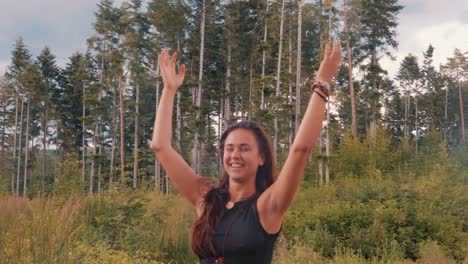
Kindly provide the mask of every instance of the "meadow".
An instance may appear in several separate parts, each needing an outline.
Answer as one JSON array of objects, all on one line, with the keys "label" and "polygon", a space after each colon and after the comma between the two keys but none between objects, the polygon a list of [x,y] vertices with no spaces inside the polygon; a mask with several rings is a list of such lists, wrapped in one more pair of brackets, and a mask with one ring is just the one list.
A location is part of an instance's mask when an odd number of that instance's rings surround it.
[{"label": "meadow", "polygon": [[[374,169],[371,176],[357,177],[343,175],[330,183],[321,185],[314,179],[306,177],[286,218],[276,249],[273,263],[468,263],[467,251],[468,231],[467,211],[468,199],[466,156],[463,151],[448,157],[446,164],[431,161],[422,176],[415,171],[402,173],[384,173]],[[136,191],[115,186],[100,194],[89,195],[66,192],[49,197],[19,198],[6,194],[0,195],[0,263],[197,263],[197,258],[191,251],[187,235],[196,215],[190,205],[177,194],[162,194],[151,191]]]}]

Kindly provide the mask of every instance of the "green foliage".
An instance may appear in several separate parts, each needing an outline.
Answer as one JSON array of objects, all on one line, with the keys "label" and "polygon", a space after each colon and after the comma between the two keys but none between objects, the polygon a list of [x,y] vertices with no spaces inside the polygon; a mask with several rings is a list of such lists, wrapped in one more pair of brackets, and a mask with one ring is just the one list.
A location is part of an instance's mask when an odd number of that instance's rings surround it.
[{"label": "green foliage", "polygon": [[344,180],[323,190],[316,187],[305,188],[287,215],[284,224],[283,234],[289,242],[300,234],[301,240],[323,256],[331,258],[337,255],[336,248],[344,248],[360,254],[364,259],[383,259],[391,256],[400,258],[409,258],[414,260],[419,258],[420,245],[429,240],[437,241],[451,258],[462,261],[465,257],[463,242],[466,238],[463,221],[464,215],[462,207],[466,209],[466,186],[454,186],[448,181],[444,181],[440,174],[429,179],[425,178],[411,181],[399,186],[390,180]]},{"label": "green foliage", "polygon": [[340,145],[338,145],[336,161],[336,168],[335,166],[337,178],[346,177],[355,177],[360,178],[379,177],[382,173],[390,171],[396,167],[399,156],[399,150],[391,146],[391,141],[392,139],[388,132],[382,127],[378,125],[375,139],[368,132],[367,136],[362,140],[353,140],[350,130],[346,130],[343,137]]},{"label": "green foliage", "polygon": [[[275,251],[274,263],[404,263],[409,263],[409,259],[423,263],[452,263],[466,259],[467,228],[466,224],[467,190],[462,178],[455,176],[463,166],[459,164],[450,166],[434,163],[430,174],[426,176],[408,177],[396,182],[385,173],[378,177],[365,178],[345,177],[334,181],[332,185],[320,186],[306,182],[299,191],[295,201],[285,217],[282,232]],[[0,263],[34,263],[41,261],[48,263],[146,263],[196,263],[197,259],[192,253],[188,240],[188,232],[195,218],[194,212],[190,205],[179,196],[137,192],[123,189],[109,191],[97,196],[66,198],[62,196],[51,198],[35,198],[31,201],[6,196],[0,198]],[[64,171],[79,170],[79,161],[70,156],[64,163]],[[57,185],[56,193],[64,188]],[[63,190],[62,195],[70,194]]]},{"label": "green foliage", "polygon": [[82,163],[77,157],[75,153],[67,155],[64,161],[60,164],[59,169],[62,173],[55,178],[54,187],[54,193],[59,196],[67,197],[82,194],[84,190],[83,189],[83,184],[81,181]]},{"label": "green foliage", "polygon": [[103,263],[112,264],[125,264],[129,263],[140,264],[159,264],[164,262],[159,262],[154,260],[150,260],[144,253],[140,253],[134,256],[129,255],[127,252],[123,251],[116,250],[111,248],[105,244],[100,243],[93,245],[77,243],[73,253],[73,263],[80,263],[99,264]]}]

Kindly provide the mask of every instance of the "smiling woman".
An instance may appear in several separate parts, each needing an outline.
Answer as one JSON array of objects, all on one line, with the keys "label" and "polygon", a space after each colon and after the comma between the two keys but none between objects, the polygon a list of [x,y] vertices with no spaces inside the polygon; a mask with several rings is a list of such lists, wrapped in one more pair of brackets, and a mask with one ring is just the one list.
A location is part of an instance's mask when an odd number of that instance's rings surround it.
[{"label": "smiling woman", "polygon": [[223,164],[221,181],[218,186],[213,186],[203,177],[196,174],[171,145],[172,129],[172,114],[175,94],[183,82],[185,74],[185,65],[181,65],[179,73],[176,72],[177,53],[170,56],[166,49],[159,54],[158,60],[164,87],[156,117],[151,146],[175,187],[193,206],[197,213],[198,218],[192,227],[190,237],[193,251],[198,255],[202,264],[221,263],[271,263],[274,245],[281,229],[283,218],[292,201],[300,183],[308,157],[320,132],[325,104],[330,93],[328,84],[336,73],[341,60],[341,47],[339,42],[335,41],[332,48],[326,46],[324,59],[321,64],[312,89],[312,94],[302,122],[281,172],[276,178],[276,167],[271,141],[265,131],[254,121],[242,121],[229,126],[220,137],[219,152]]}]

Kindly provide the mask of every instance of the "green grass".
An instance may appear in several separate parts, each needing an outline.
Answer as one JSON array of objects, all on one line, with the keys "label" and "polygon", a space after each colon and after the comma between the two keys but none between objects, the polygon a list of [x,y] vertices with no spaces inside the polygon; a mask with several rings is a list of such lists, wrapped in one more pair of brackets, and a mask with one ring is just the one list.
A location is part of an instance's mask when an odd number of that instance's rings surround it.
[{"label": "green grass", "polygon": [[[332,185],[320,187],[304,185],[299,192],[293,205],[285,218],[283,230],[275,251],[274,263],[453,263],[466,261],[467,240],[465,212],[467,207],[466,186],[446,183],[443,178],[435,176],[427,179],[414,179],[398,184],[389,179],[383,179],[370,181],[349,179],[336,182]],[[0,263],[196,263],[197,259],[190,250],[187,233],[196,216],[190,205],[179,196],[128,191],[123,193],[108,192],[99,196],[36,198],[31,200],[9,196],[0,196]]]}]

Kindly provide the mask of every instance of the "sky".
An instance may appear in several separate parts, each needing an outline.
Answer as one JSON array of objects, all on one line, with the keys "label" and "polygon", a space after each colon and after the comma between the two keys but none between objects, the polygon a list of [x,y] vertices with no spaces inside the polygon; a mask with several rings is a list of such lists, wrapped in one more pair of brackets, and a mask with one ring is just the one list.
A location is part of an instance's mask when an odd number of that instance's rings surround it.
[{"label": "sky", "polygon": [[[58,65],[63,67],[74,52],[79,51],[83,52],[86,48],[86,39],[93,35],[92,25],[99,0],[0,0],[0,75],[4,73],[11,60],[11,52],[16,39],[21,36],[34,57],[38,56],[41,50],[47,45],[56,56]],[[467,0],[452,0],[448,1],[432,0],[400,0],[400,4],[406,7],[398,15],[399,25],[396,30],[398,32],[397,41],[399,45],[397,49],[390,50],[396,60],[392,61],[387,58],[382,58],[381,63],[382,67],[388,71],[390,76],[394,76],[398,70],[401,60],[410,53],[416,55],[422,63],[422,54],[431,43],[435,47],[434,56],[434,63],[437,68],[439,64],[446,62],[446,58],[451,57],[455,48],[459,48],[463,52],[468,51],[468,5]],[[115,2],[124,2],[119,0]]]}]

